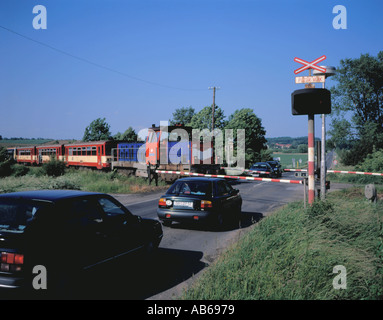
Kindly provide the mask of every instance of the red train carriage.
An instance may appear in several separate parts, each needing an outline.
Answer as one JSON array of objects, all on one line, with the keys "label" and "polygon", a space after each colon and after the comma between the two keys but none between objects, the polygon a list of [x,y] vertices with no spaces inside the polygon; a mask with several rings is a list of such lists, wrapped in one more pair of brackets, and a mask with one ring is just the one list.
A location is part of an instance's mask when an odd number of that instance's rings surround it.
[{"label": "red train carriage", "polygon": [[36,149],[36,164],[42,164],[50,161],[52,158],[56,160],[65,161],[65,154],[64,145],[59,145],[55,144],[57,145],[45,145],[37,146]]},{"label": "red train carriage", "polygon": [[110,168],[111,164],[111,149],[116,147],[116,142],[112,141],[93,141],[91,142],[85,142],[65,145],[65,161],[67,166],[82,167],[89,167],[93,168],[102,169]]},{"label": "red train carriage", "polygon": [[36,147],[34,146],[30,146],[32,147],[17,147],[14,154],[14,159],[15,159],[17,163],[21,163],[29,165],[33,165],[36,164]]}]

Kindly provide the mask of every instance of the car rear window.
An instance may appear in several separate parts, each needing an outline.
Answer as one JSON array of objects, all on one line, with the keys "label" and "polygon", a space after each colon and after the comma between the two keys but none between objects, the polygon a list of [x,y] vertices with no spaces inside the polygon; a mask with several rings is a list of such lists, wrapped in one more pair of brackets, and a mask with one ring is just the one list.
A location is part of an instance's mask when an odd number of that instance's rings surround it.
[{"label": "car rear window", "polygon": [[211,182],[207,181],[177,181],[170,187],[166,194],[171,195],[199,195],[203,196],[204,195],[210,194],[212,193]]},{"label": "car rear window", "polygon": [[26,226],[30,223],[41,206],[37,203],[31,203],[11,201],[0,201],[0,230],[5,230],[15,232],[23,232]]},{"label": "car rear window", "polygon": [[251,168],[253,169],[267,169],[268,168],[267,165],[256,165]]}]

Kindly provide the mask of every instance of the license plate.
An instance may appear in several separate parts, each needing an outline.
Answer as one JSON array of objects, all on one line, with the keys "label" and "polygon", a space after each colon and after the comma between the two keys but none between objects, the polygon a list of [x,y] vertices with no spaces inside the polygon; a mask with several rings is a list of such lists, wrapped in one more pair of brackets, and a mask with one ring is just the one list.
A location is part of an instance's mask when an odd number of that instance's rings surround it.
[{"label": "license plate", "polygon": [[259,174],[253,174],[253,177],[259,177]]},{"label": "license plate", "polygon": [[174,201],[174,202],[173,206],[180,207],[193,208],[193,202],[178,201]]}]

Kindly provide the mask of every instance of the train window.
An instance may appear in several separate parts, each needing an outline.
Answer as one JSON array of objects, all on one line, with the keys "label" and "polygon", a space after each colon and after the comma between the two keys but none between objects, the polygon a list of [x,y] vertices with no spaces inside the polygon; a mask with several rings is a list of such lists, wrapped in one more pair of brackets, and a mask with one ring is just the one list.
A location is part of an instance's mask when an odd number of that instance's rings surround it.
[{"label": "train window", "polygon": [[69,154],[70,156],[73,155],[73,148],[69,148]]},{"label": "train window", "polygon": [[86,155],[86,147],[82,147],[82,155]]},{"label": "train window", "polygon": [[160,142],[164,141],[164,140],[169,138],[169,133],[165,131],[162,131],[161,133]]},{"label": "train window", "polygon": [[93,156],[97,155],[97,147],[92,147],[92,149],[91,153]]},{"label": "train window", "polygon": [[159,137],[160,132],[155,132],[151,130],[149,131],[149,135],[148,142],[150,143],[157,142]]},{"label": "train window", "polygon": [[86,153],[89,157],[91,154],[91,147],[87,147],[87,153]]}]

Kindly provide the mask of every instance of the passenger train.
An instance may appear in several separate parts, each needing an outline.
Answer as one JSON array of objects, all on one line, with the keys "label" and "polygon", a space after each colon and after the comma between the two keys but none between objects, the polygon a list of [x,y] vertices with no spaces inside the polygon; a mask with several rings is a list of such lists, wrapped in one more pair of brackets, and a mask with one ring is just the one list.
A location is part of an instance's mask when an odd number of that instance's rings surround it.
[{"label": "passenger train", "polygon": [[[192,143],[192,128],[185,126],[168,126],[166,131],[153,125],[148,131],[145,142],[137,142],[115,141],[114,140],[82,142],[66,144],[58,144],[8,148],[9,152],[16,162],[28,165],[41,165],[53,158],[64,162],[67,167],[83,168],[92,168],[100,170],[113,170],[122,171],[136,176],[147,177],[156,170],[177,171],[185,171],[203,173],[218,173],[220,169],[219,159],[215,159],[212,142]],[[159,178],[166,181],[173,181],[177,176],[170,174],[160,174]],[[174,129],[184,129],[178,131]]]}]

